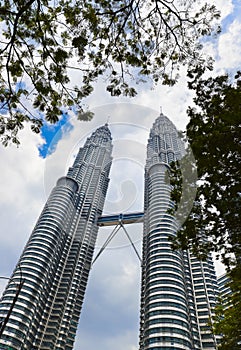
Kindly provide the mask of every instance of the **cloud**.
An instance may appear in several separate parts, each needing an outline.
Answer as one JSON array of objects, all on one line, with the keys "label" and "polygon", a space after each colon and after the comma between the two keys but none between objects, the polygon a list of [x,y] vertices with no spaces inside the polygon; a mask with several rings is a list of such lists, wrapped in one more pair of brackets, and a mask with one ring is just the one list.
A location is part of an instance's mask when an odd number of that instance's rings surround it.
[{"label": "cloud", "polygon": [[[106,250],[99,258],[93,267],[91,272],[82,313],[80,318],[79,329],[75,348],[76,350],[82,348],[86,350],[91,350],[98,345],[98,350],[127,349],[134,350],[138,348],[139,308],[140,280],[140,264],[136,256],[132,251],[130,246],[122,248],[117,248],[114,241],[114,247]],[[99,237],[103,234],[102,229],[99,233]]]},{"label": "cloud", "polygon": [[232,13],[234,8],[234,5],[232,0],[215,0],[211,1],[217,8],[221,13],[221,20],[222,20]]},{"label": "cloud", "polygon": [[[120,327],[118,334],[113,335],[109,334],[105,339],[101,338],[92,331],[91,334],[85,333],[87,334],[80,335],[78,336],[76,341],[79,345],[79,347],[75,348],[76,350],[81,348],[87,350],[91,350],[95,349],[98,345],[98,349],[113,350],[111,349],[120,350],[137,350],[138,348],[137,344],[138,340],[139,339],[136,339],[135,344],[132,340],[136,338],[136,333],[129,331],[124,331],[124,333]],[[86,341],[89,337],[91,340],[87,342]],[[108,333],[108,331],[106,328],[106,332]]]},{"label": "cloud", "polygon": [[236,19],[230,25],[226,33],[222,34],[219,39],[218,42],[218,54],[219,56],[217,64],[219,68],[226,69],[235,69],[238,67],[240,67],[241,61],[240,49],[241,45],[241,22]]},{"label": "cloud", "polygon": [[0,236],[1,242],[0,248],[1,264],[1,275],[9,276],[12,270],[15,265],[24,245],[27,240],[41,208],[44,202],[42,181],[43,171],[43,160],[38,157],[38,153],[37,146],[43,142],[40,136],[32,133],[27,125],[24,130],[20,134],[20,138],[21,144],[19,148],[15,146],[10,146],[7,148],[0,147],[1,191],[0,207],[1,217],[1,232]]}]

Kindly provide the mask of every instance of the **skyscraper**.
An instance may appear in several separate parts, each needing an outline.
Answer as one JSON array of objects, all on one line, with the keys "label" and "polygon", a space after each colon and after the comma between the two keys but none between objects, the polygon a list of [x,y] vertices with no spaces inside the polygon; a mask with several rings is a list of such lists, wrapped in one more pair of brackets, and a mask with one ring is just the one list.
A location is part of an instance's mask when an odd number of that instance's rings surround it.
[{"label": "skyscraper", "polygon": [[219,299],[220,297],[219,303],[221,300],[221,302],[225,309],[228,309],[226,308],[230,307],[230,302],[229,298],[231,297],[232,293],[232,291],[229,285],[231,281],[229,276],[226,273],[218,277],[217,281],[219,293]]},{"label": "skyscraper", "polygon": [[[143,213],[131,213],[101,217],[108,185],[112,150],[111,135],[107,124],[96,130],[87,140],[76,156],[73,166],[69,168],[66,176],[59,179],[56,186],[51,193],[17,265],[0,302],[0,349],[43,350],[69,350],[73,348],[74,339],[83,301],[98,229],[97,219],[101,225],[111,225],[132,223],[143,217]],[[143,243],[140,329],[140,350],[216,350],[216,340],[210,330],[208,323],[212,316],[217,294],[217,283],[212,259],[209,255],[207,262],[201,262],[187,251],[173,251],[169,237],[175,237],[178,227],[178,221],[167,211],[174,206],[170,198],[171,187],[167,177],[171,162],[182,158],[185,152],[183,144],[173,123],[162,113],[153,124],[147,146],[147,158],[145,170],[144,227]]]},{"label": "skyscraper", "polygon": [[0,349],[26,349],[30,350],[39,349],[45,350],[56,349],[69,350],[73,348],[74,339],[85,291],[98,229],[97,220],[102,212],[109,180],[108,176],[112,162],[111,154],[112,148],[110,131],[107,124],[95,131],[87,140],[83,148],[80,148],[73,165],[68,171],[67,176],[60,178],[51,193],[29,239],[3,295],[0,305],[1,336],[0,343]]},{"label": "skyscraper", "polygon": [[217,292],[216,277],[211,257],[205,262],[200,262],[187,251],[172,251],[170,238],[176,235],[178,224],[174,217],[167,212],[174,206],[170,198],[171,187],[167,179],[171,161],[180,160],[184,153],[184,147],[173,124],[168,118],[161,114],[153,124],[147,146],[147,158],[145,170],[144,226],[142,272],[140,331],[140,350],[171,350],[184,349],[188,350],[199,349],[207,349],[212,350],[216,349],[216,342],[207,325],[212,313],[212,309],[215,304]]}]

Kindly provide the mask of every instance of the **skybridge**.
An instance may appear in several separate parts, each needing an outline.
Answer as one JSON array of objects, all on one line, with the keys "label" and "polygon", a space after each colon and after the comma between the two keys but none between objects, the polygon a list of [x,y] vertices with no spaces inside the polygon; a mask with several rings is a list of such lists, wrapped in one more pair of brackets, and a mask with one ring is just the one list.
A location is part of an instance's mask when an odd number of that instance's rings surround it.
[{"label": "skybridge", "polygon": [[101,227],[106,226],[115,226],[107,238],[102,247],[97,254],[93,261],[91,265],[92,266],[99,257],[110,242],[116,235],[118,231],[122,228],[132,247],[141,263],[142,263],[142,261],[140,256],[130,236],[125,227],[126,224],[141,223],[143,222],[144,212],[135,212],[133,213],[106,215],[99,217],[98,222],[97,220],[97,225]]},{"label": "skybridge", "polygon": [[99,226],[109,226],[118,225],[122,223],[123,225],[128,224],[138,223],[142,223],[143,221],[144,212],[135,212],[133,213],[119,214],[100,216],[97,222],[98,227]]}]

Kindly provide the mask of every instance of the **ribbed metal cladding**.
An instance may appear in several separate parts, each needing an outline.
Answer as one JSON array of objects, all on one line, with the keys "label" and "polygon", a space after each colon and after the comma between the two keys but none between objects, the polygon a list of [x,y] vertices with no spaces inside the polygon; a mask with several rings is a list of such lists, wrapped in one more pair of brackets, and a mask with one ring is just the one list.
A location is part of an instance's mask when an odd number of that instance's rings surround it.
[{"label": "ribbed metal cladding", "polygon": [[195,257],[190,256],[191,264],[191,270],[195,295],[195,300],[197,311],[197,316],[201,339],[202,348],[206,350],[211,350],[216,349],[217,345],[217,341],[216,337],[212,333],[210,327],[210,323],[215,313],[214,310],[217,302],[218,296],[218,290],[217,279],[211,255],[209,255],[207,261],[202,262],[198,261]]},{"label": "ribbed metal cladding", "polygon": [[182,157],[184,151],[184,147],[179,138],[176,128],[168,118],[161,114],[154,124],[151,130],[147,148],[147,158],[145,172],[144,226],[142,279],[141,302],[140,331],[140,350],[150,349],[155,350],[200,349],[200,338],[198,330],[197,316],[194,301],[194,293],[190,271],[190,260],[185,252],[172,250],[169,238],[176,235],[177,227],[176,219],[168,213],[168,209],[173,207],[170,197],[171,187],[168,180],[169,163]]},{"label": "ribbed metal cladding", "polygon": [[97,218],[101,215],[109,181],[108,177],[112,160],[111,153],[112,149],[111,136],[108,126],[104,125],[96,130],[86,142],[84,147],[80,149],[73,166],[69,170],[67,176],[59,179],[46,204],[29,239],[3,295],[0,305],[0,320],[4,322],[16,294],[16,287],[22,279],[24,282],[0,341],[0,349],[6,349],[51,350],[49,349],[69,350],[73,348],[74,340],[86,287],[98,229],[97,224]]}]

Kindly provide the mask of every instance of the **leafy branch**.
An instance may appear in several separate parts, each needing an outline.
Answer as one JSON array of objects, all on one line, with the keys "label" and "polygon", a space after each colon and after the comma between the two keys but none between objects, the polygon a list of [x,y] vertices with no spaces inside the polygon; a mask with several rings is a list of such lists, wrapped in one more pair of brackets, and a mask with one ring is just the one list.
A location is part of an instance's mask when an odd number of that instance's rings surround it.
[{"label": "leafy branch", "polygon": [[[216,252],[228,269],[235,263],[234,255],[238,261],[241,256],[241,241],[240,237],[241,217],[240,213],[241,205],[241,188],[240,175],[241,153],[241,106],[240,102],[241,96],[241,75],[239,71],[232,81],[227,75],[206,79],[198,79],[195,83],[196,94],[194,101],[198,108],[189,108],[188,113],[191,120],[187,126],[186,136],[195,158],[192,164],[197,166],[197,188],[196,197],[193,203],[191,212],[186,221],[179,231],[175,243],[176,247],[192,250],[196,255],[200,254],[204,256],[211,252]],[[178,176],[174,177],[174,189],[178,186]]]},{"label": "leafy branch", "polygon": [[[0,21],[2,29],[2,39],[0,43],[0,113],[0,132],[2,144],[6,145],[10,142],[18,143],[18,131],[23,127],[25,122],[31,122],[33,131],[39,132],[44,120],[55,123],[63,112],[73,111],[83,118],[83,100],[93,92],[95,82],[103,75],[106,82],[106,89],[112,96],[135,96],[137,83],[148,77],[155,83],[159,81],[171,85],[177,81],[177,73],[181,65],[197,66],[205,62],[200,53],[200,37],[219,30],[214,22],[220,16],[213,5],[206,5],[198,8],[194,0],[186,2],[158,0],[145,2],[139,0],[105,1],[91,2],[87,0],[58,0],[54,2],[46,0],[31,0],[27,1],[3,0],[0,9]],[[73,69],[78,76],[78,87],[73,84]],[[208,59],[206,66],[211,67]],[[92,115],[87,113],[88,119]]]}]

